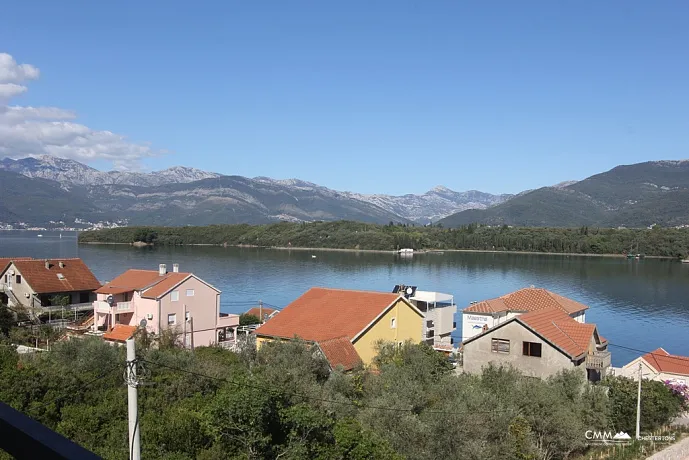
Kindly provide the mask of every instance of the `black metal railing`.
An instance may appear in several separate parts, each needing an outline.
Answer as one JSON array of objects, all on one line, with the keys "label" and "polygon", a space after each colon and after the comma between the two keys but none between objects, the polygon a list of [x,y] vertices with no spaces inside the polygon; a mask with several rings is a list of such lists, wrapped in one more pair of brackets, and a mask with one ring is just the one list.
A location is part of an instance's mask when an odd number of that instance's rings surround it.
[{"label": "black metal railing", "polygon": [[17,459],[68,460],[91,460],[102,459],[100,457],[9,406],[0,402],[0,448]]}]

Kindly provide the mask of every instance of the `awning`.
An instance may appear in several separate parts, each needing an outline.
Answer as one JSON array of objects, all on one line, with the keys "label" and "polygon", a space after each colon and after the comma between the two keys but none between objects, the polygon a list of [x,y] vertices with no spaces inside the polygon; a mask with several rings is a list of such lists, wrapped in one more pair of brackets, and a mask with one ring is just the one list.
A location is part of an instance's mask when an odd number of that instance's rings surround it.
[{"label": "awning", "polygon": [[440,292],[423,291],[417,290],[414,296],[410,297],[410,300],[419,301],[429,303],[453,303],[453,296],[449,294],[439,293]]}]

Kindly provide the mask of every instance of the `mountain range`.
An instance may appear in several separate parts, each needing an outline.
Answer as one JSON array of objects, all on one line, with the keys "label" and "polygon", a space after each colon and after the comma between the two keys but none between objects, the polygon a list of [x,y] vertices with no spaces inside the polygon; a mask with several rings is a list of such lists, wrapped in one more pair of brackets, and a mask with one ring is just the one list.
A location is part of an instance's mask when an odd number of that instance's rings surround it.
[{"label": "mountain range", "polygon": [[573,227],[579,226],[642,227],[653,225],[689,225],[689,161],[657,161],[620,166],[580,181],[569,181],[513,195],[495,195],[478,191],[456,192],[440,185],[421,195],[369,195],[347,191],[343,192],[298,179],[279,180],[263,177],[230,176],[179,166],[155,172],[100,171],[75,161],[48,156],[0,160],[0,223],[11,224],[22,222],[43,227],[51,221],[72,222],[76,219],[92,222],[125,221],[130,225],[154,224],[175,226],[226,223],[267,223],[280,221],[349,220],[377,223],[439,223],[448,228],[475,223],[494,225]]},{"label": "mountain range", "polygon": [[644,227],[656,224],[666,226],[689,225],[689,160],[673,161],[654,161],[616,167],[608,171],[574,183],[564,183],[549,187],[545,187],[519,194],[508,201],[487,209],[479,210],[475,209],[458,212],[439,221],[442,225],[452,227],[474,223],[494,225],[573,227],[577,226],[628,227]]},{"label": "mountain range", "polygon": [[[292,221],[337,220],[344,219],[378,223],[427,223],[466,209],[485,208],[509,199],[512,195],[494,195],[476,191],[456,192],[444,187],[437,187],[421,195],[367,195],[350,192],[341,192],[298,179],[278,180],[265,177],[248,178],[240,176],[229,176],[179,166],[151,173],[116,171],[103,172],[75,161],[48,156],[40,156],[15,160],[7,158],[0,160],[0,171],[3,179],[0,190],[8,189],[6,196],[13,196],[12,203],[0,203],[0,222],[10,223],[23,222],[38,226],[50,221],[66,221],[76,217],[93,222],[126,219],[129,224],[196,225],[219,223],[265,223],[283,220]],[[75,203],[75,208],[46,206],[45,197],[52,194],[56,200]]]}]

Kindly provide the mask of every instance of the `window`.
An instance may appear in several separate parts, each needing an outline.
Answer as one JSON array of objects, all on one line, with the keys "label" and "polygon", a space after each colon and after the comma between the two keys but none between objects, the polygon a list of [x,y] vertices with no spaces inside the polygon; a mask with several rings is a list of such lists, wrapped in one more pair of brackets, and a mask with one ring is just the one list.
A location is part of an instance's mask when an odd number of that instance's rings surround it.
[{"label": "window", "polygon": [[179,291],[172,291],[171,294],[171,301],[178,301],[179,299]]},{"label": "window", "polygon": [[7,285],[8,281],[8,276],[6,273],[4,277],[4,281]]},{"label": "window", "polygon": [[392,319],[391,317],[390,327],[394,329],[395,327],[396,329],[396,319],[394,316]]},{"label": "window", "polygon": [[21,275],[16,275],[16,284],[21,284],[22,280],[22,279]]},{"label": "window", "polygon": [[527,356],[538,357],[542,356],[542,343],[526,342],[526,340],[523,344],[523,355]]},{"label": "window", "polygon": [[510,341],[505,339],[501,339],[493,338],[491,341],[491,351],[497,353],[505,353],[509,354],[510,350]]},{"label": "window", "polygon": [[194,289],[187,289],[186,292],[186,296],[189,297],[193,297],[195,293]]},{"label": "window", "polygon": [[90,300],[90,293],[88,292],[82,292],[80,293],[79,294],[79,303],[88,303]]},{"label": "window", "polygon": [[176,323],[176,314],[168,314],[168,325],[175,325]]}]

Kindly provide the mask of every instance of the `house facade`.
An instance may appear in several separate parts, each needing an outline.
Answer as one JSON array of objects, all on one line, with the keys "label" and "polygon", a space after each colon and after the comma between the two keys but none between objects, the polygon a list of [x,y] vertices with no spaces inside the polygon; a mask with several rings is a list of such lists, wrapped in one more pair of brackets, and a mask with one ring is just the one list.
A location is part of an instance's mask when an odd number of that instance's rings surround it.
[{"label": "house facade", "polygon": [[463,310],[462,317],[462,341],[466,341],[472,337],[522,314],[547,308],[555,308],[567,313],[571,318],[580,323],[585,323],[585,314],[589,307],[585,305],[542,288],[536,288],[532,286],[510,293],[498,298],[475,302]]},{"label": "house facade", "polygon": [[182,343],[188,346],[204,346],[233,341],[239,324],[239,316],[220,313],[220,291],[193,274],[180,272],[177,264],[173,264],[173,272],[168,272],[165,264],[161,264],[158,270],[129,270],[106,284],[96,291],[97,299],[93,302],[94,318],[93,331],[111,331],[115,325],[138,326],[144,325],[148,332],[157,335],[169,329],[179,332]]},{"label": "house facade", "polygon": [[619,369],[618,375],[638,380],[639,370],[639,365],[641,365],[642,371],[642,378],[684,385],[689,385],[689,357],[671,354],[662,348],[657,349],[637,358]]},{"label": "house facade", "polygon": [[463,361],[464,371],[470,373],[480,373],[484,367],[491,363],[495,365],[508,365],[517,369],[525,375],[540,378],[547,378],[563,370],[577,369],[591,381],[597,381],[608,375],[611,364],[611,356],[607,348],[607,341],[599,335],[595,325],[578,322],[560,309],[546,308],[513,317],[502,323],[478,334],[463,342]]},{"label": "house facade", "polygon": [[447,294],[438,292],[417,290],[414,286],[398,285],[393,289],[393,293],[398,293],[402,295],[407,299],[424,314],[424,319],[422,331],[423,341],[432,346],[438,351],[449,352],[454,349],[454,341],[451,335],[456,329],[455,315],[457,311],[457,307],[451,294]]},{"label": "house facade", "polygon": [[333,369],[340,367],[344,370],[350,370],[359,365],[370,365],[377,353],[376,347],[379,342],[392,342],[400,344],[406,341],[421,342],[424,316],[409,300],[397,294],[375,292],[320,288],[312,288],[287,306],[255,331],[258,347],[269,341],[300,338],[310,343],[317,345]]},{"label": "house facade", "polygon": [[82,260],[77,258],[66,259],[13,259],[8,262],[0,262],[0,289],[3,293],[3,298],[10,306],[26,308],[31,314],[42,314],[47,308],[56,306],[56,300],[65,299],[68,305],[90,304],[96,297],[94,291],[100,288],[101,284]]}]

